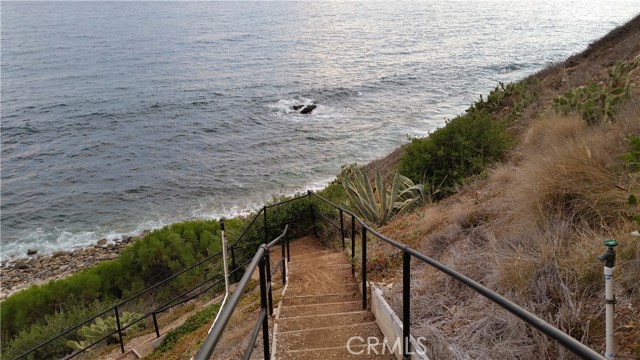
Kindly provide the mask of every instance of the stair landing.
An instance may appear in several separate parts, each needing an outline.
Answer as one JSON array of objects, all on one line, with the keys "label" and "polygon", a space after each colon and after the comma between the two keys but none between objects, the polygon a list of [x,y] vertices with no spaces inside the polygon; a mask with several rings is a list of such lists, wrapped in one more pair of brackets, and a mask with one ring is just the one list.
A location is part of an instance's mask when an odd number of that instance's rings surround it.
[{"label": "stair landing", "polygon": [[388,350],[383,348],[384,337],[371,311],[362,308],[362,299],[355,279],[351,273],[351,265],[345,253],[329,250],[312,237],[306,237],[291,243],[291,260],[288,264],[288,284],[275,322],[277,331],[275,335],[275,359],[283,360],[342,359],[396,359]]}]

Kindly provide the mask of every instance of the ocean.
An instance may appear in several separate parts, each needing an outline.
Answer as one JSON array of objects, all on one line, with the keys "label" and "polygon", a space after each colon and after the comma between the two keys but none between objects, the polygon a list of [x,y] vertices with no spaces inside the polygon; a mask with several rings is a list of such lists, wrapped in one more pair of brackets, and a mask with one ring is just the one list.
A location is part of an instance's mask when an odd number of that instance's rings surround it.
[{"label": "ocean", "polygon": [[[322,187],[338,173],[342,164],[367,162],[385,155],[412,137],[427,135],[501,82],[515,81],[584,49],[587,45],[640,12],[639,0],[489,1],[361,2],[1,2],[1,260],[25,256],[27,248],[46,253],[89,245],[102,238],[112,240],[181,220],[240,215],[277,196]],[[291,106],[317,104],[312,114],[300,115]]]}]

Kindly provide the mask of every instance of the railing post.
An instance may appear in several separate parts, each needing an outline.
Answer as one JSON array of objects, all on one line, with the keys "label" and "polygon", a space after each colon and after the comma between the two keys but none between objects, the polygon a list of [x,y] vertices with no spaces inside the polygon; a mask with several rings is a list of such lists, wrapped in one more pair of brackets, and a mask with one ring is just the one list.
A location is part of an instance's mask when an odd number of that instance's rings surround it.
[{"label": "railing post", "polygon": [[265,264],[266,274],[268,289],[267,293],[268,297],[269,316],[273,316],[273,309],[272,286],[272,280],[271,273],[270,260],[269,249],[265,249],[265,256],[264,254]]},{"label": "railing post", "polygon": [[230,247],[231,253],[231,263],[232,269],[234,282],[240,281],[238,279],[238,272],[236,266],[236,259],[235,255],[234,246],[232,246]]},{"label": "railing post", "polygon": [[351,261],[352,275],[355,275],[355,215],[352,214],[351,219]]},{"label": "railing post", "polygon": [[290,257],[291,259],[290,252],[290,245],[289,247],[290,242],[288,236],[286,240],[287,256],[287,262],[290,262]]},{"label": "railing post", "polygon": [[366,276],[366,263],[367,259],[366,255],[367,239],[367,232],[366,227],[362,226],[362,262],[361,260],[362,265],[362,301],[363,309],[367,309],[367,297]]},{"label": "railing post", "polygon": [[151,313],[153,314],[152,315],[155,331],[158,339],[160,336],[159,329],[157,319],[157,315],[155,311]]},{"label": "railing post", "polygon": [[286,285],[286,269],[285,250],[285,239],[282,239],[281,242],[281,250],[282,274],[282,278],[283,286]]},{"label": "railing post", "polygon": [[265,244],[268,244],[268,229],[267,212],[267,208],[266,204],[263,208],[263,215],[264,221],[263,219],[264,225],[264,236]]},{"label": "railing post", "polygon": [[310,211],[313,227],[314,237],[318,237],[318,233],[317,231],[315,213],[313,208],[313,204],[311,204],[309,205]]},{"label": "railing post", "polygon": [[410,266],[411,254],[406,251],[403,251],[403,294],[402,298],[403,304],[403,352],[403,359],[408,360],[411,351],[410,338]]},{"label": "railing post", "polygon": [[[266,282],[266,278],[265,273],[266,271],[265,260],[263,256],[259,261],[260,289],[261,307],[262,311],[267,311],[267,305]],[[262,327],[263,337],[264,360],[270,359],[269,342],[268,316],[264,316]]]},{"label": "railing post", "polygon": [[340,213],[340,235],[342,243],[343,251],[345,250],[345,246],[344,231],[344,227],[343,212],[342,208],[339,209]]},{"label": "railing post", "polygon": [[119,340],[121,351],[121,353],[124,353],[124,346],[122,333],[121,328],[120,319],[119,315],[118,308],[116,305],[114,308],[115,312],[116,322]]}]

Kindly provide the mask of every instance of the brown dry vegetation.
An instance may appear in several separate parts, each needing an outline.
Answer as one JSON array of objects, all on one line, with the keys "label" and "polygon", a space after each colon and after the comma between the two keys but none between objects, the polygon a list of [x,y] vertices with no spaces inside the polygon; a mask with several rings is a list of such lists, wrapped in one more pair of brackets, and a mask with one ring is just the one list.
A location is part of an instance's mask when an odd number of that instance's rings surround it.
[{"label": "brown dry vegetation", "polygon": [[[619,159],[629,148],[627,140],[631,135],[640,135],[640,69],[632,75],[632,96],[620,107],[613,122],[590,127],[578,116],[557,116],[551,109],[551,99],[572,87],[607,78],[606,70],[618,61],[632,59],[640,55],[640,16],[589,47],[586,51],[535,75],[541,82],[536,102],[532,103],[523,116],[511,129],[520,141],[503,164],[496,165],[486,177],[478,178],[463,187],[457,195],[396,219],[380,231],[417,249],[491,288],[600,352],[604,351],[604,286],[601,263],[595,257],[605,250],[602,241],[611,237],[619,240],[615,281],[618,358],[640,358],[640,238],[629,235],[635,228],[625,217],[630,214],[629,193],[640,193],[640,180],[637,173],[630,173]],[[573,355],[508,313],[450,278],[413,261],[412,335],[430,338],[431,359],[476,359],[483,358],[530,359],[572,359]],[[396,251],[378,243],[371,252],[382,265],[380,269],[390,266],[396,268],[395,272],[386,269],[373,275],[375,279],[401,284]],[[401,309],[400,288],[396,286],[385,295],[399,314]],[[381,161],[386,167],[392,161]]]}]

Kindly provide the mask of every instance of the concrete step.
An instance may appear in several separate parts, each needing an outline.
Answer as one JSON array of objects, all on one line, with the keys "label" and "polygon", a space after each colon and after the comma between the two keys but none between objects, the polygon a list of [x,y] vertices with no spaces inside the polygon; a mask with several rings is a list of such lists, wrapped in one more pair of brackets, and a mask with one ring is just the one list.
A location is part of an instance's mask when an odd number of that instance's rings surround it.
[{"label": "concrete step", "polygon": [[377,350],[379,354],[376,354],[374,349],[380,349],[381,347],[366,348],[368,346],[354,345],[348,348],[344,347],[304,350],[297,350],[285,351],[276,353],[276,360],[328,360],[337,359],[354,360],[378,360],[396,360],[395,356],[389,354],[387,349],[383,355],[381,350]]},{"label": "concrete step", "polygon": [[315,284],[322,285],[326,283],[335,283],[346,284],[353,283],[354,279],[351,273],[350,269],[338,268],[332,269],[317,269],[317,271],[300,274],[293,271],[289,274],[289,279],[292,284],[309,285],[313,285]]},{"label": "concrete step", "polygon": [[[295,296],[305,296],[303,295],[312,296],[325,294],[327,290],[322,288],[319,288],[307,283],[296,283],[292,281],[288,281],[289,286],[287,290],[286,297]],[[359,295],[359,287],[352,281],[348,283],[335,283],[331,284],[331,291],[337,293],[348,293],[355,292]]]},{"label": "concrete step", "polygon": [[343,293],[323,294],[317,295],[287,296],[283,301],[283,305],[287,306],[302,305],[307,305],[329,303],[341,302],[350,301],[356,301],[361,299],[360,294],[354,290],[354,291]]},{"label": "concrete step", "polygon": [[346,347],[350,341],[355,344],[364,344],[368,337],[378,336],[382,343],[382,335],[377,323],[373,322],[365,323],[334,326],[329,327],[305,330],[282,332],[278,331],[277,340],[278,352],[282,351],[297,350],[306,350],[327,348]]},{"label": "concrete step", "polygon": [[280,310],[280,318],[295,317],[299,316],[314,315],[330,314],[350,312],[358,311],[362,310],[362,301],[351,301],[349,302],[343,302],[319,304],[305,305],[285,306],[283,305]]},{"label": "concrete step", "polygon": [[291,257],[292,261],[296,260],[309,259],[317,258],[322,256],[329,255],[334,252],[325,248],[316,248],[314,249],[306,249],[301,252],[293,252],[294,249],[290,249]]},{"label": "concrete step", "polygon": [[278,319],[278,331],[284,332],[291,331],[307,330],[353,324],[368,323],[375,321],[375,316],[369,311],[360,311],[330,314],[312,315],[282,318]]}]

